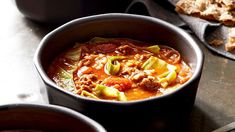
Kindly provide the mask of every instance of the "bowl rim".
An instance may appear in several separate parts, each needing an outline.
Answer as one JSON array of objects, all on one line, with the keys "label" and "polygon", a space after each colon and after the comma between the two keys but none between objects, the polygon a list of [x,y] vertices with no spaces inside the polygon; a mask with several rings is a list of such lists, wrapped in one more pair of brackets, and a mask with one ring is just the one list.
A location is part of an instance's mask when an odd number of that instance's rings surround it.
[{"label": "bowl rim", "polygon": [[[192,36],[182,29],[172,24],[160,19],[148,16],[132,14],[122,13],[107,13],[103,14],[95,15],[75,19],[60,26],[49,33],[42,39],[35,53],[33,61],[36,68],[38,72],[45,84],[54,89],[60,92],[62,92],[76,99],[81,99],[87,101],[103,103],[118,105],[132,105],[138,103],[143,103],[149,101],[153,101],[157,99],[160,99],[168,97],[173,95],[180,91],[184,87],[191,84],[193,82],[198,78],[201,76],[204,60],[204,55],[202,51],[198,45],[192,37]],[[88,22],[96,20],[121,19],[119,18],[124,19],[131,19],[129,18],[140,19],[145,21],[149,21],[166,27],[171,29],[172,31],[177,32],[187,40],[194,51],[195,51],[196,55],[197,62],[194,73],[193,74],[191,78],[185,83],[175,90],[172,91],[163,95],[139,100],[127,101],[120,101],[100,100],[80,96],[64,89],[58,86],[48,77],[46,73],[43,69],[41,64],[40,63],[41,49],[45,46],[46,42],[52,38],[58,34],[56,33],[62,32],[67,29],[72,27],[77,24],[82,23]]]},{"label": "bowl rim", "polygon": [[89,117],[86,116],[78,112],[68,108],[61,106],[48,104],[44,104],[26,103],[13,103],[9,104],[5,104],[0,106],[0,112],[5,111],[17,109],[26,109],[42,111],[51,112],[63,113],[66,116],[70,116],[75,119],[80,121],[86,124],[96,131],[99,132],[106,132],[106,131],[103,126],[102,126],[97,122]]}]

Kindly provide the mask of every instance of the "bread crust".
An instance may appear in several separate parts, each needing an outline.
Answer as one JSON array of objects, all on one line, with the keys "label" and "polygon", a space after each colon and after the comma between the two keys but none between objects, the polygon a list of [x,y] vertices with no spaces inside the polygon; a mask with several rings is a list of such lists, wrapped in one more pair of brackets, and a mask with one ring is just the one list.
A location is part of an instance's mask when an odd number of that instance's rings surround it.
[{"label": "bread crust", "polygon": [[229,28],[228,33],[228,39],[226,45],[225,43],[225,47],[226,51],[231,51],[235,49],[235,28]]}]

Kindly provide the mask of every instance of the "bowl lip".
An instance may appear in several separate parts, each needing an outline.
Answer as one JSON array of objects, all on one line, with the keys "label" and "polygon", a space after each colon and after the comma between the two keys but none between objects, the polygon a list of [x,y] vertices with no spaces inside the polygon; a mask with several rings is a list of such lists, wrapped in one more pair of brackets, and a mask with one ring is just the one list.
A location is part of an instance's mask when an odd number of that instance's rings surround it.
[{"label": "bowl lip", "polygon": [[[5,111],[17,109],[25,109],[34,110],[50,112],[56,112],[60,114],[62,113],[66,116],[70,116],[75,119],[80,121],[86,124],[96,131],[99,132],[106,132],[105,128],[97,122],[89,117],[86,116],[78,112],[68,108],[61,106],[48,104],[44,104],[26,103],[13,103],[9,104],[5,104],[0,106],[0,112]],[[0,119],[1,121],[1,117]]]},{"label": "bowl lip", "polygon": [[[159,99],[167,98],[168,97],[176,94],[180,91],[185,87],[191,84],[199,78],[199,80],[202,72],[202,71],[204,60],[204,55],[202,51],[191,35],[190,36],[187,32],[180,28],[163,20],[156,18],[148,16],[132,14],[122,13],[106,13],[104,14],[95,15],[84,17],[78,18],[66,23],[55,29],[46,35],[41,41],[35,53],[33,61],[36,68],[39,74],[46,85],[64,94],[67,94],[72,97],[76,99],[81,99],[87,101],[117,105],[133,105],[138,103],[142,103],[152,101]],[[195,52],[196,54],[195,58],[197,59],[195,70],[192,77],[185,83],[175,90],[160,96],[153,97],[139,100],[127,101],[122,102],[122,101],[99,100],[98,100],[81,96],[78,95],[64,89],[56,85],[47,75],[45,71],[44,71],[40,62],[41,49],[45,46],[46,42],[55,36],[59,33],[76,25],[82,23],[99,20],[106,20],[125,19],[129,19],[131,18],[136,19],[144,21],[149,21],[164,26],[173,31],[178,33],[187,40],[190,45]]]}]

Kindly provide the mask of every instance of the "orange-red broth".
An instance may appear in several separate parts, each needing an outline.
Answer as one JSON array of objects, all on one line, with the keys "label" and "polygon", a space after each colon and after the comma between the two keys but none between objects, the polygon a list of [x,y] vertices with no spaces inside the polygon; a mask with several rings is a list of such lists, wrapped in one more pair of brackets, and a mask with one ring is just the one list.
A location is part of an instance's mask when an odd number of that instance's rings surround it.
[{"label": "orange-red broth", "polygon": [[[151,45],[146,43],[128,39],[118,38],[114,39],[95,38],[83,44],[77,44],[72,48],[66,51],[56,58],[48,69],[48,76],[55,81],[57,85],[79,95],[97,99],[104,99],[121,101],[136,100],[157,96],[170,92],[189,80],[192,75],[191,69],[182,59],[178,51],[166,46],[157,45],[150,47]],[[107,63],[111,56],[119,56],[123,57],[110,62],[115,66],[120,64],[119,70],[115,72],[107,72]],[[153,64],[147,65],[146,61],[150,60],[151,56],[156,60],[163,62],[166,68],[157,67]],[[170,71],[174,71],[173,79],[165,79]],[[108,94],[104,91],[103,86],[108,87]],[[97,90],[97,85],[102,86],[101,90]],[[111,95],[109,92],[111,88]]]}]

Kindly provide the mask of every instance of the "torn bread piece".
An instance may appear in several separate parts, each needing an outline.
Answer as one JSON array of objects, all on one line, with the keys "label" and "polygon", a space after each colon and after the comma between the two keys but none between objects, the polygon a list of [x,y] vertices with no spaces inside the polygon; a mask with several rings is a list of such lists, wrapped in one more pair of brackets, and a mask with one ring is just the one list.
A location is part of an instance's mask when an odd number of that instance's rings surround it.
[{"label": "torn bread piece", "polygon": [[200,11],[196,5],[195,4],[195,0],[181,0],[176,4],[176,8],[175,10],[180,13],[193,15],[196,16],[200,15]]},{"label": "torn bread piece", "polygon": [[231,51],[235,49],[235,28],[229,28],[228,39],[226,45],[225,43],[225,47],[226,51]]},{"label": "torn bread piece", "polygon": [[215,1],[229,10],[235,9],[235,0],[215,0]]},{"label": "torn bread piece", "polygon": [[195,4],[200,11],[202,11],[206,10],[206,8],[214,1],[212,0],[194,0],[195,2]]},{"label": "torn bread piece", "polygon": [[230,12],[222,12],[220,16],[219,21],[225,25],[229,26],[233,26],[235,23],[235,19],[234,15]]},{"label": "torn bread piece", "polygon": [[219,22],[224,24],[225,25],[231,26],[235,25],[235,0],[179,0],[177,4],[176,3],[176,8],[175,10],[180,13],[189,15],[202,18],[203,19],[215,21],[219,21]]},{"label": "torn bread piece", "polygon": [[215,20],[220,18],[220,12],[221,12],[216,4],[211,4],[207,6],[204,11],[202,11],[200,15],[202,15],[199,17],[210,20]]}]

